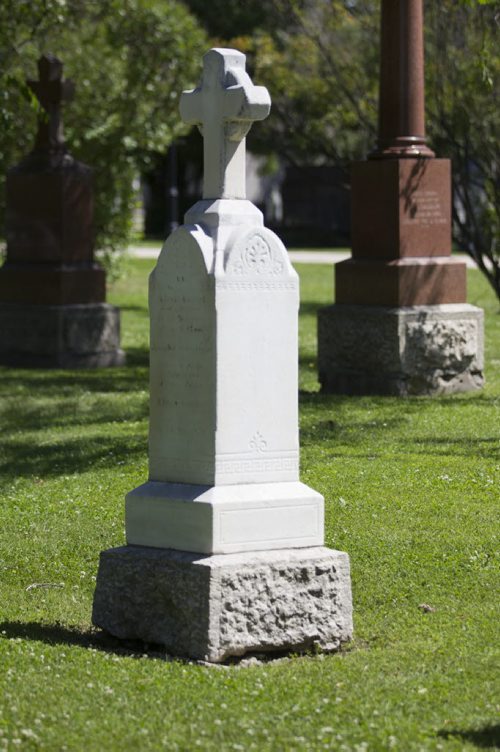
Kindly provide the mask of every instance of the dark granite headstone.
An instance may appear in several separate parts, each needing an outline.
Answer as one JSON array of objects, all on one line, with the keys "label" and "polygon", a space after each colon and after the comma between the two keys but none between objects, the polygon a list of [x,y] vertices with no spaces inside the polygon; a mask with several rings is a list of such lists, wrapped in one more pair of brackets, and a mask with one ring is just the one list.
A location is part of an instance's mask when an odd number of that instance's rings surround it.
[{"label": "dark granite headstone", "polygon": [[62,102],[71,98],[74,91],[73,83],[62,78],[62,63],[53,55],[43,55],[39,61],[39,81],[27,81],[42,106],[34,149],[26,158],[8,171],[6,189],[6,221],[7,259],[0,272],[0,362],[4,364],[39,367],[89,367],[117,365],[125,360],[119,345],[119,310],[105,303],[105,271],[94,259],[92,170],[72,157],[64,144],[61,115]]}]

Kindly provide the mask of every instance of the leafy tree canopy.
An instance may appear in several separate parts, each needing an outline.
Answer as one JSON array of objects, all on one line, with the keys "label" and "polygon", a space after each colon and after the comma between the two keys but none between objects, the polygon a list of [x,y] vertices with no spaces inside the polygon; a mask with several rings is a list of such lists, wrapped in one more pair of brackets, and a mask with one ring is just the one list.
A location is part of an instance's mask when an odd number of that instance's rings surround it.
[{"label": "leafy tree canopy", "polygon": [[[154,150],[164,150],[184,129],[178,113],[178,100],[181,91],[195,84],[199,74],[200,58],[207,46],[204,32],[183,4],[174,0],[4,0],[0,5],[0,174],[2,181],[8,167],[13,165],[32,148],[37,114],[32,97],[25,83],[26,78],[36,78],[36,61],[42,52],[52,52],[64,62],[64,76],[74,79],[77,88],[74,100],[63,109],[66,142],[73,156],[93,166],[95,178],[97,240],[99,247],[111,249],[125,245],[129,237],[131,210],[134,200],[133,177],[148,164]],[[4,186],[2,182],[1,214],[4,208]]]},{"label": "leafy tree canopy", "polygon": [[499,14],[498,6],[488,0],[464,0],[460,3],[447,0],[438,4],[429,3],[426,16],[429,41],[426,62],[428,94],[427,99],[428,128],[431,142],[437,154],[452,159],[454,198],[454,236],[457,244],[474,258],[500,299],[500,162],[498,158],[498,136],[500,132],[500,111],[498,105],[500,94]]}]

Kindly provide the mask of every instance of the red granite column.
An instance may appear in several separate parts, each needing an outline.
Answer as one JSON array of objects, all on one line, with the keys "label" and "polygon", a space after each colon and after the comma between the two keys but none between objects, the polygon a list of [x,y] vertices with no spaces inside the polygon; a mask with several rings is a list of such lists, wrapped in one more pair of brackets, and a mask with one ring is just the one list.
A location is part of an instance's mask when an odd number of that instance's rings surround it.
[{"label": "red granite column", "polygon": [[426,146],[425,139],[423,23],[422,0],[383,0],[381,22],[381,47],[379,105],[379,127],[378,146],[372,157],[433,157],[434,153]]},{"label": "red granite column", "polygon": [[352,259],[336,265],[336,303],[396,306],[428,305],[466,302],[466,265],[451,259],[451,172],[449,160],[436,158],[425,142],[423,30],[422,0],[382,0],[379,115],[379,131],[377,147],[368,160],[352,166]]}]

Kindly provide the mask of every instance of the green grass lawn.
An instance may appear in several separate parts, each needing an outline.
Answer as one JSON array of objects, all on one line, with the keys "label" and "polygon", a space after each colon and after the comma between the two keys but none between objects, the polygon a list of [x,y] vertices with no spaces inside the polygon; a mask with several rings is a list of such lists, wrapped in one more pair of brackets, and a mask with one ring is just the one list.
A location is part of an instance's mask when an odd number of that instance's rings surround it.
[{"label": "green grass lawn", "polygon": [[315,371],[315,325],[317,308],[332,301],[332,269],[326,266],[302,266],[301,352],[301,479],[326,496],[326,544],[350,552],[356,639],[341,654],[298,657],[251,666],[215,668],[194,665],[103,638],[89,623],[99,551],[124,543],[124,494],[147,479],[148,351],[147,275],[154,261],[127,260],[123,279],[111,289],[110,300],[122,307],[123,344],[128,353],[127,367],[91,372],[0,370],[1,455],[0,610],[0,750],[356,750],[441,750],[498,749],[500,745],[499,511],[500,491],[500,319],[498,303],[478,272],[469,272],[470,301],[486,309],[486,386],[483,392],[435,399],[320,396]]}]

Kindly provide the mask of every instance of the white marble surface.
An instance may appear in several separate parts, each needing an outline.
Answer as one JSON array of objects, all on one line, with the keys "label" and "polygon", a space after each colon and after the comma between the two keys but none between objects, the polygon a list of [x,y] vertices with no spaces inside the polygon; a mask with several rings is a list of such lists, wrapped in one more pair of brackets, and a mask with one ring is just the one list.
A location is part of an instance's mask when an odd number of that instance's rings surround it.
[{"label": "white marble surface", "polygon": [[[244,56],[233,51],[213,50],[204,57],[204,74],[201,88],[182,96],[181,110],[187,122],[202,122],[205,152],[218,150],[226,179],[209,182],[215,194],[200,201],[186,213],[185,224],[167,238],[150,279],[150,318],[151,322],[149,482],[127,496],[126,508],[127,541],[132,544],[217,553],[323,544],[323,497],[299,482],[298,391],[298,277],[279,238],[263,225],[262,212],[244,198],[244,175],[238,167],[238,178],[243,184],[233,191],[233,162],[226,164],[229,152],[213,141],[214,128],[225,142],[243,138],[253,119],[261,119],[269,109],[267,91],[253,85],[244,70]],[[217,171],[215,165],[205,164],[207,172]]]},{"label": "white marble surface", "polygon": [[322,545],[324,537],[324,513],[322,496],[300,482],[244,484],[217,486],[148,482],[128,494],[126,498],[127,544],[144,545],[214,554]]},{"label": "white marble surface", "polygon": [[203,484],[227,484],[298,480],[297,323],[299,293],[297,276],[279,239],[264,227],[230,226],[228,242],[218,247],[205,228],[184,226],[169,237],[151,277],[150,291],[151,341],[150,390],[150,480]]}]

